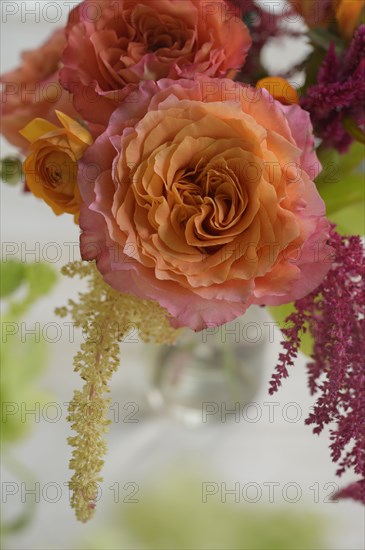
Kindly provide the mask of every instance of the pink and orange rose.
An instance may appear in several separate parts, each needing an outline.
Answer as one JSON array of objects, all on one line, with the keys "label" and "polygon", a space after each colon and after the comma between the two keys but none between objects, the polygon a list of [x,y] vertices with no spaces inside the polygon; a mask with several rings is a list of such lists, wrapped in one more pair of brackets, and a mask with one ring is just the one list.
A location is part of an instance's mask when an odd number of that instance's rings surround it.
[{"label": "pink and orange rose", "polygon": [[313,181],[320,167],[313,148],[314,143],[309,115],[297,105],[285,106],[274,100],[266,90],[257,90],[228,80],[202,77],[197,79],[174,81],[169,79],[143,82],[137,90],[129,95],[111,117],[109,127],[86,152],[79,170],[79,186],[84,202],[80,216],[82,256],[87,260],[97,259],[98,268],[108,283],[119,291],[158,301],[172,314],[174,326],[188,326],[196,330],[225,323],[242,314],[252,304],[282,304],[304,296],[319,284],[330,266],[327,243],[328,229],[324,204]]},{"label": "pink and orange rose", "polygon": [[67,29],[68,44],[63,57],[64,67],[61,72],[61,81],[66,90],[73,92],[76,109],[89,121],[107,125],[108,118],[118,103],[129,92],[129,88],[136,85],[142,80],[157,80],[163,78],[192,78],[197,74],[222,77],[241,68],[251,44],[250,34],[246,26],[225,0],[145,0],[86,0],[71,13]]}]

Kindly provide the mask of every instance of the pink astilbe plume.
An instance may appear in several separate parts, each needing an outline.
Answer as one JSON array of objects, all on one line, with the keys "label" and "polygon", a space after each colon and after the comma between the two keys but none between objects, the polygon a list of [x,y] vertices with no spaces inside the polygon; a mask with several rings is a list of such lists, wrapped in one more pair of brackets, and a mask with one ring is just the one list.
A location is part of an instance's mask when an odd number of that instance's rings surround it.
[{"label": "pink astilbe plume", "polygon": [[[301,333],[309,329],[314,339],[314,348],[308,368],[309,374],[309,386],[312,394],[318,394],[318,398],[310,415],[306,420],[306,424],[314,425],[313,433],[320,434],[325,426],[334,423],[336,426],[330,430],[330,447],[332,460],[338,464],[337,475],[341,475],[352,467],[355,473],[364,478],[365,466],[365,321],[365,259],[362,241],[358,236],[342,237],[331,228],[330,243],[335,251],[334,263],[321,285],[313,292],[295,302],[295,311],[286,320],[288,327],[283,330],[286,339],[283,343],[284,350],[279,357],[279,363],[270,383],[270,395],[277,391],[298,353]],[[336,496],[340,498],[352,498],[365,503],[365,480],[363,479],[341,490]]]},{"label": "pink astilbe plume", "polygon": [[330,45],[327,55],[318,74],[317,84],[309,87],[306,94],[301,101],[302,107],[310,112],[315,134],[323,140],[325,146],[335,148],[340,152],[346,152],[354,139],[345,128],[346,120],[350,120],[359,127],[363,127],[365,120],[365,60],[364,56],[365,46],[365,25],[361,25],[358,29],[349,48],[340,59],[335,50],[334,43]]}]

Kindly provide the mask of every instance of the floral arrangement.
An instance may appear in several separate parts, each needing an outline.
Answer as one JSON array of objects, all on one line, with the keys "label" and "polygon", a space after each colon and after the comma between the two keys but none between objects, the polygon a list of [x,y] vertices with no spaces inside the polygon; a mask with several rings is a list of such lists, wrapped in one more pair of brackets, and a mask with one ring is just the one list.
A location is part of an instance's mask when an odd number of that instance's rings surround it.
[{"label": "floral arrangement", "polygon": [[[69,440],[73,448],[72,504],[79,520],[86,521],[93,515],[105,446],[108,381],[119,364],[119,343],[134,323],[143,340],[172,344],[183,326],[197,331],[219,326],[242,315],[252,304],[271,306],[275,318],[285,317],[283,350],[269,389],[275,393],[293,364],[304,337],[311,335],[309,387],[319,398],[307,421],[317,434],[330,423],[331,453],[340,474],[351,467],[360,478],[337,495],[365,502],[365,426],[364,317],[365,313],[363,232],[364,178],[358,167],[363,158],[365,87],[363,0],[291,0],[279,12],[270,12],[251,0],[83,0],[69,15],[66,27],[55,32],[39,50],[24,52],[22,67],[2,76],[2,134],[20,151],[26,191],[43,200],[57,215],[68,213],[79,226],[81,260],[63,268],[64,275],[88,278],[89,290],[56,312],[62,316],[70,314],[78,326],[90,328],[74,363],[84,382],[84,388],[75,392],[68,415],[76,435]],[[269,40],[305,37],[311,45],[311,54],[285,74],[268,74],[262,62],[262,51]],[[19,158],[2,160],[2,179],[13,182],[19,176]],[[307,26],[292,27],[288,22],[304,18]],[[294,86],[294,76],[301,75],[303,86]],[[37,86],[36,97],[25,90]]]}]

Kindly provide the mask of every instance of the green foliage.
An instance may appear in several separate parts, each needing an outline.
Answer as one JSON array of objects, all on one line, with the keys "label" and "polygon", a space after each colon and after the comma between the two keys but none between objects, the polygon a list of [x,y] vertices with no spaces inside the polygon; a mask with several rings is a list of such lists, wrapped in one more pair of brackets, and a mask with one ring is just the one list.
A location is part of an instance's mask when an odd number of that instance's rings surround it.
[{"label": "green foliage", "polygon": [[209,548],[251,550],[302,550],[308,548],[321,548],[321,530],[319,518],[301,511],[296,512],[278,507],[271,509],[259,504],[252,506],[235,504],[229,501],[222,503],[218,494],[207,499],[207,503],[202,502],[202,481],[191,476],[170,473],[157,483],[142,492],[139,504],[126,506],[123,510],[127,529],[141,545],[137,547],[168,549]]},{"label": "green foliage", "polygon": [[[259,502],[250,504],[238,504],[234,502],[234,496],[228,494],[226,503],[222,503],[220,493],[208,496],[206,502],[202,502],[202,479],[196,473],[196,466],[192,470],[185,464],[179,464],[169,471],[154,475],[153,481],[145,481],[139,493],[139,502],[123,504],[113,510],[102,527],[84,535],[76,547],[81,549],[100,550],[107,548],[111,550],[154,549],[195,550],[319,550],[325,546],[326,525],[322,516],[310,512],[303,506],[295,506],[265,505]],[[203,479],[214,479],[215,475],[207,476],[206,465],[200,470],[205,473]]]},{"label": "green foliage", "polygon": [[[2,444],[2,454],[9,471],[13,472],[18,478],[32,485],[34,481],[31,474],[25,466],[17,462],[11,455],[11,443],[19,440],[27,434],[34,420],[33,415],[25,415],[24,410],[34,410],[37,404],[40,408],[46,400],[46,395],[35,387],[35,382],[47,364],[47,347],[45,341],[27,335],[26,340],[22,338],[21,322],[24,316],[35,302],[50,291],[56,282],[56,274],[48,265],[39,263],[27,264],[14,260],[0,263],[0,285],[2,305],[0,363],[1,367],[0,402],[2,413],[0,440]],[[0,525],[0,532],[2,537],[22,530],[30,524],[35,514],[35,502],[28,498],[17,517]]]},{"label": "green foliage", "polygon": [[21,180],[23,176],[22,165],[22,161],[17,157],[13,156],[9,156],[0,160],[0,179],[5,183],[10,185],[14,185],[18,184]]},{"label": "green foliage", "polygon": [[319,28],[313,28],[308,30],[307,35],[313,47],[327,52],[331,43],[335,44],[336,51],[339,55],[343,51],[344,45],[341,39],[338,35],[334,33],[330,30],[317,27]]},{"label": "green foliage", "polygon": [[349,117],[345,117],[343,121],[343,125],[344,127],[351,136],[358,142],[362,144],[365,144],[365,133],[363,129],[357,125],[357,124],[354,120]]},{"label": "green foliage", "polygon": [[1,442],[10,442],[20,439],[26,435],[35,419],[30,415],[26,415],[24,419],[21,414],[22,406],[30,410],[35,409],[35,404],[45,402],[45,394],[36,389],[34,383],[46,366],[47,350],[45,341],[36,342],[32,341],[21,342],[20,334],[9,336],[2,335],[6,341],[2,343],[0,356],[2,373],[0,389],[0,399],[3,417],[1,436]]},{"label": "green foliage", "polygon": [[0,355],[1,365],[0,401],[4,418],[2,423],[1,442],[9,442],[17,440],[24,436],[30,428],[31,422],[25,420],[32,417],[21,418],[21,403],[29,409],[34,408],[35,404],[44,401],[45,396],[35,388],[35,381],[45,367],[47,358],[47,351],[46,344],[43,340],[37,341],[35,336],[31,337],[28,335],[26,340],[22,342],[21,320],[35,302],[50,291],[56,282],[56,275],[53,269],[47,265],[41,263],[27,264],[13,260],[0,263],[1,291],[1,297],[4,303],[1,328],[2,342]]},{"label": "green foliage", "polygon": [[364,203],[358,203],[341,209],[331,215],[331,221],[337,224],[336,228],[339,233],[343,235],[351,235],[356,234],[361,235],[365,235],[365,207]]},{"label": "green foliage", "polygon": [[365,215],[365,176],[364,172],[358,169],[361,163],[364,159],[364,146],[359,143],[354,143],[347,154],[341,156],[337,151],[330,149],[323,150],[319,149],[318,155],[323,167],[323,169],[316,181],[317,187],[326,204],[327,215],[330,220],[338,225],[338,231],[343,234],[365,234],[364,221]]},{"label": "green foliage", "polygon": [[[22,263],[15,260],[11,260],[6,262],[1,262],[1,298],[9,298],[8,312],[4,316],[10,320],[18,319],[25,315],[30,308],[36,301],[50,292],[56,282],[57,278],[56,272],[46,263]],[[16,291],[21,289],[25,291],[25,296],[20,299],[13,299],[12,296]]]},{"label": "green foliage", "polygon": [[1,262],[0,267],[0,298],[3,299],[7,297],[16,291],[20,286],[24,280],[26,275],[26,268],[25,264],[14,260],[11,260],[6,262]]}]

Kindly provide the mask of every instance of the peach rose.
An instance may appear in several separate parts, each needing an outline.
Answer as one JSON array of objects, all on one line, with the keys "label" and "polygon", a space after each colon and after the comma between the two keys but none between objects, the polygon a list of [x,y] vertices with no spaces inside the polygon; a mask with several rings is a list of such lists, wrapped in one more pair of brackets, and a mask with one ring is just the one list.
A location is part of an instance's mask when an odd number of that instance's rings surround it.
[{"label": "peach rose", "polygon": [[320,167],[313,149],[313,138],[309,115],[297,105],[285,106],[274,100],[266,90],[258,90],[229,80],[202,78],[192,80],[145,82],[113,113],[108,128],[87,152],[81,163],[79,185],[83,200],[80,217],[82,257],[87,260],[97,259],[98,268],[108,283],[119,291],[158,301],[172,314],[174,326],[188,326],[196,330],[225,323],[242,314],[250,304],[282,304],[304,296],[319,284],[330,267],[326,242],[328,230],[324,204],[313,181]]},{"label": "peach rose", "polygon": [[30,143],[29,154],[23,165],[23,170],[26,177],[26,182],[29,189],[35,196],[41,198],[51,207],[55,214],[70,213],[74,214],[77,221],[79,213],[81,200],[77,184],[78,162],[86,150],[92,143],[92,136],[84,127],[63,113],[56,111],[56,116],[63,127],[59,127],[43,119],[35,119],[19,132]]},{"label": "peach rose", "polygon": [[22,53],[22,66],[1,76],[0,81],[2,85],[1,98],[1,132],[9,142],[18,147],[24,149],[27,145],[27,141],[18,132],[35,117],[41,117],[53,122],[58,121],[55,112],[56,108],[76,118],[77,114],[74,110],[71,97],[59,84],[59,72],[61,56],[66,44],[65,32],[61,29],[56,31],[46,43],[40,48]]},{"label": "peach rose", "polygon": [[174,78],[193,78],[196,73],[222,77],[241,68],[251,44],[251,40],[248,29],[235,12],[234,8],[223,0],[107,0],[84,0],[70,15],[67,31],[68,44],[63,57],[64,67],[61,72],[61,84],[74,94],[75,107],[86,120],[106,125],[109,117],[118,103],[128,91],[128,86],[135,86],[142,80],[157,80],[165,77]]}]

